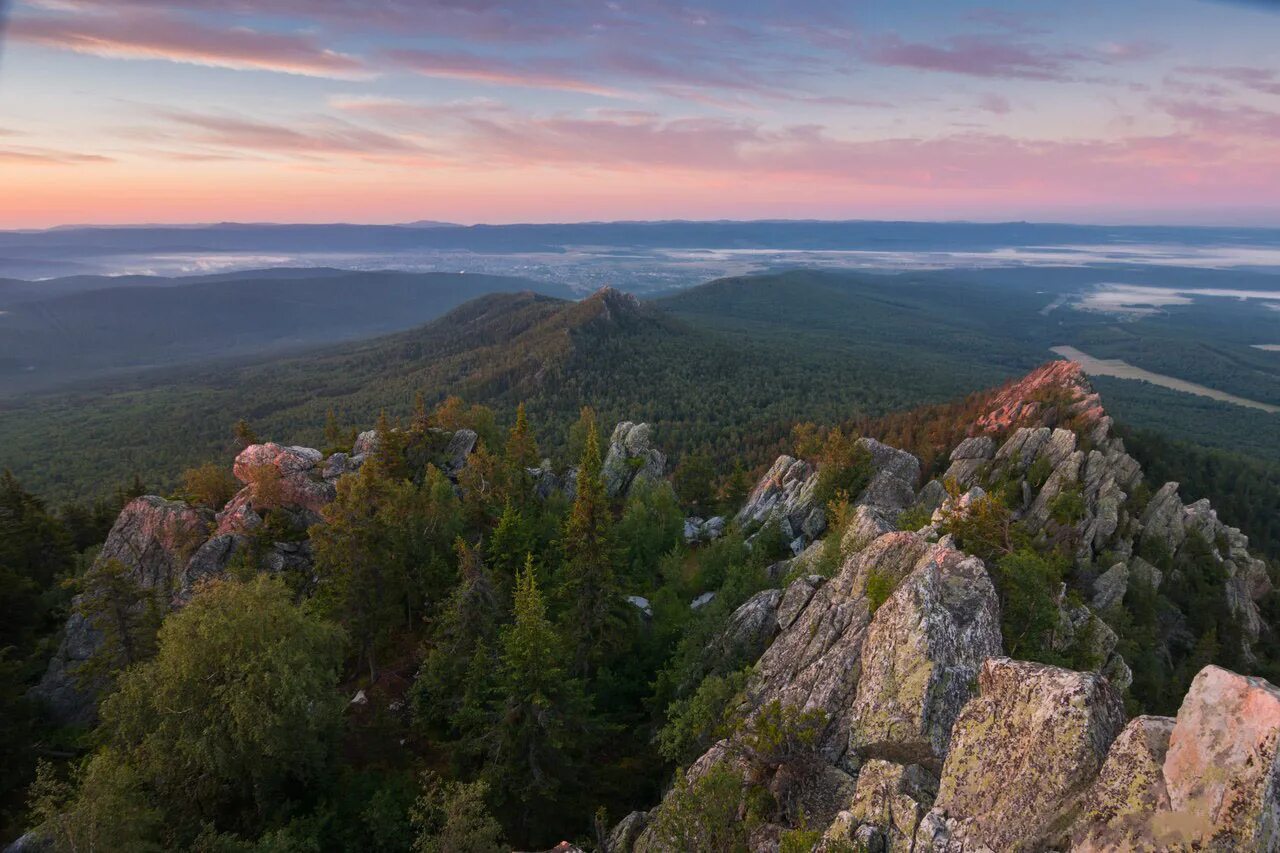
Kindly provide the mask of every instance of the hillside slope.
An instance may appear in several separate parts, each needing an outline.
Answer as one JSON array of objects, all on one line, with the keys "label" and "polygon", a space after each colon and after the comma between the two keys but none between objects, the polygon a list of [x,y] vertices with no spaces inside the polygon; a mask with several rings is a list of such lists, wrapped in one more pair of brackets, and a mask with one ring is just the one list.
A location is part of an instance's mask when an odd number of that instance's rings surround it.
[{"label": "hillside slope", "polygon": [[[505,277],[432,273],[318,271],[313,274],[296,271],[182,279],[68,280],[5,290],[10,298],[0,316],[0,393],[27,392],[107,374],[194,363],[216,357],[263,355],[291,348],[371,337],[426,322],[467,301],[494,291],[536,290],[558,296],[571,295],[564,287]],[[29,298],[38,291],[73,291],[42,298]]]},{"label": "hillside slope", "polygon": [[[540,441],[553,453],[565,447],[568,426],[588,401],[608,420],[647,420],[660,429],[674,451],[700,450],[726,462],[740,458],[750,466],[766,461],[796,420],[834,421],[849,415],[872,415],[955,396],[1003,379],[1036,360],[1031,353],[986,352],[955,360],[950,338],[936,332],[946,321],[921,317],[914,309],[894,307],[880,338],[811,326],[808,315],[778,316],[771,327],[746,328],[726,322],[732,310],[716,311],[717,323],[679,299],[647,306],[611,290],[575,304],[529,293],[492,295],[476,300],[419,329],[362,342],[329,347],[282,359],[177,372],[119,385],[116,389],[52,396],[13,406],[0,417],[6,464],[30,487],[56,498],[105,492],[137,472],[154,485],[168,486],[183,468],[229,451],[231,424],[243,416],[261,435],[319,442],[319,428],[331,408],[343,424],[370,423],[383,408],[393,416],[407,416],[419,391],[430,405],[449,394],[508,408],[523,400],[541,428]],[[806,304],[813,295],[802,278],[761,282],[745,279],[707,285],[745,303],[763,287],[788,304]],[[854,299],[838,309],[842,315],[858,312]],[[948,336],[963,336],[962,322],[952,322]]]}]

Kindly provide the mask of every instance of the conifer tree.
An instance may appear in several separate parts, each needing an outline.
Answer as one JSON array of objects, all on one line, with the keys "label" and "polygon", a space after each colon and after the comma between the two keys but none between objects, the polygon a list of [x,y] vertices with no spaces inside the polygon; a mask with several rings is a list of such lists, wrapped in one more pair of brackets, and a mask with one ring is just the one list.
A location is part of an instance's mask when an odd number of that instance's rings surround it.
[{"label": "conifer tree", "polygon": [[404,456],[405,435],[393,425],[385,410],[381,410],[376,426],[377,441],[370,460],[382,475],[394,479],[402,479],[406,476]]},{"label": "conifer tree", "polygon": [[327,411],[324,429],[324,433],[326,445],[330,448],[336,448],[343,445],[344,434],[337,417],[336,411],[331,408]]},{"label": "conifer tree", "polygon": [[154,654],[156,637],[162,618],[154,593],[140,585],[124,564],[117,560],[109,560],[92,568],[79,582],[81,593],[75,608],[100,635],[102,641],[94,652],[77,671],[77,679],[86,686],[96,688],[108,682],[120,670],[150,658]]},{"label": "conifer tree", "polygon": [[584,743],[588,706],[579,681],[569,678],[563,668],[560,642],[546,612],[530,558],[517,579],[512,623],[504,630],[501,640],[501,662],[492,717],[495,727],[486,775],[503,807],[502,812],[511,816],[519,837],[527,834],[535,817],[543,816],[552,821],[556,799],[563,789],[573,787],[577,764],[575,754]]},{"label": "conifer tree", "polygon": [[518,507],[512,499],[508,498],[496,527],[489,540],[486,549],[487,561],[495,576],[495,581],[500,588],[509,591],[514,587],[515,580],[527,557],[536,550],[536,536],[524,511]]},{"label": "conifer tree", "polygon": [[612,529],[613,521],[607,495],[602,481],[598,431],[593,416],[588,422],[581,465],[578,470],[575,501],[565,525],[562,543],[564,558],[559,577],[564,629],[571,643],[575,674],[589,675],[619,637],[621,618],[619,614],[620,591],[616,576],[616,556]]},{"label": "conifer tree", "polygon": [[465,677],[474,654],[493,640],[499,619],[499,598],[491,574],[477,550],[458,537],[455,541],[459,579],[437,624],[432,646],[414,686],[415,711],[423,721],[442,729],[460,709],[466,685]]},{"label": "conifer tree", "polygon": [[236,443],[242,449],[251,445],[260,443],[258,437],[249,424],[243,417],[237,421],[234,427],[233,432]]},{"label": "conifer tree", "polygon": [[505,450],[508,464],[520,472],[527,468],[536,467],[539,463],[537,443],[528,424],[525,405],[521,402],[517,408],[515,423],[509,432]]}]

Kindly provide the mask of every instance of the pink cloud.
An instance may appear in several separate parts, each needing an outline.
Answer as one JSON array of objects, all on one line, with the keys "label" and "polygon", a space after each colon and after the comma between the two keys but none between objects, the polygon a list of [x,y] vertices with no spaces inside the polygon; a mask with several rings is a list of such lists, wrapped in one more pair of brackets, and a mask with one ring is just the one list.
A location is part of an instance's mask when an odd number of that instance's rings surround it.
[{"label": "pink cloud", "polygon": [[385,58],[402,68],[424,76],[474,81],[489,84],[559,90],[610,97],[623,97],[624,93],[616,89],[587,81],[567,71],[567,64],[545,60],[524,63],[460,53],[447,53],[408,49],[386,51]]},{"label": "pink cloud", "polygon": [[346,156],[375,159],[388,157],[419,156],[427,153],[422,145],[404,136],[377,131],[334,118],[325,117],[303,122],[297,127],[230,116],[168,110],[161,112],[161,116],[177,128],[179,141],[214,147],[235,149],[252,154],[283,155],[306,159]]},{"label": "pink cloud", "polygon": [[889,34],[865,44],[861,52],[864,59],[876,64],[994,78],[1017,78],[1039,80],[1061,80],[1067,76],[1064,58],[1040,49],[1009,41],[981,36],[959,36],[948,39],[940,45],[906,42],[896,35]]},{"label": "pink cloud", "polygon": [[19,148],[0,148],[0,163],[8,164],[61,166],[112,163],[114,159],[105,155],[72,153],[48,149],[23,147]]},{"label": "pink cloud", "polygon": [[1201,132],[1223,137],[1259,137],[1280,147],[1280,113],[1242,105],[1220,105],[1186,100],[1167,100],[1157,102],[1172,117],[1186,122]]},{"label": "pink cloud", "polygon": [[1280,73],[1273,69],[1238,66],[1229,67],[1185,67],[1177,69],[1183,73],[1212,78],[1240,85],[1253,90],[1272,95],[1280,95]]},{"label": "pink cloud", "polygon": [[979,98],[977,106],[983,111],[998,115],[1004,115],[1009,113],[1012,108],[1008,99],[1003,96],[993,93],[989,93]]},{"label": "pink cloud", "polygon": [[325,49],[309,37],[261,32],[243,28],[216,29],[157,15],[99,16],[81,16],[74,17],[20,16],[10,20],[8,35],[17,41],[107,58],[151,59],[244,70],[261,70],[333,78],[359,78],[369,76],[369,69],[357,58]]}]

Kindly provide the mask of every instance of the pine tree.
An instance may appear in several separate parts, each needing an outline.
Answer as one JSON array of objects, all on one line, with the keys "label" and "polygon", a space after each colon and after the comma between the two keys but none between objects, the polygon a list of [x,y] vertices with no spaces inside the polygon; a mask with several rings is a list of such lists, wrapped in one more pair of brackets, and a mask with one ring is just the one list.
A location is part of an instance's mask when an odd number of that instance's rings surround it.
[{"label": "pine tree", "polygon": [[415,713],[425,722],[442,731],[460,709],[467,685],[465,677],[474,654],[493,640],[499,619],[499,597],[490,573],[477,550],[458,537],[455,542],[459,579],[437,624],[433,643],[414,686]]},{"label": "pine tree", "polygon": [[591,673],[620,635],[621,618],[619,614],[620,591],[616,576],[616,555],[612,532],[612,515],[602,479],[598,432],[593,417],[588,424],[581,464],[578,471],[575,501],[565,527],[562,543],[564,561],[560,573],[560,596],[563,603],[563,624],[572,646],[575,673],[582,675]]},{"label": "pine tree", "polygon": [[331,449],[343,446],[345,436],[334,409],[330,408],[327,413],[324,430],[324,434],[327,447]]},{"label": "pine tree", "polygon": [[156,636],[162,617],[154,592],[140,585],[124,564],[117,560],[109,560],[92,568],[79,582],[81,593],[75,608],[98,633],[102,641],[91,656],[77,671],[77,679],[86,686],[96,688],[110,681],[118,671],[154,656]]},{"label": "pine tree", "polygon": [[524,469],[536,467],[540,461],[538,457],[538,446],[529,426],[524,403],[520,403],[517,408],[515,424],[509,432],[505,450],[507,463],[521,473]]},{"label": "pine tree", "polygon": [[381,411],[375,427],[377,438],[371,461],[382,475],[394,479],[402,479],[406,476],[404,455],[405,445],[405,435],[394,426],[385,410]]},{"label": "pine tree", "polygon": [[411,422],[411,430],[417,433],[424,433],[430,426],[430,417],[423,392],[419,390],[415,394],[413,412]]},{"label": "pine tree", "polygon": [[504,630],[501,641],[501,662],[492,717],[496,730],[491,737],[492,744],[486,775],[503,807],[502,812],[511,816],[519,837],[529,832],[534,816],[554,816],[556,799],[564,788],[572,788],[577,767],[576,753],[584,745],[588,707],[580,683],[564,673],[560,641],[550,621],[529,559],[517,580],[512,623]]},{"label": "pine tree", "polygon": [[251,445],[260,443],[258,437],[249,424],[244,418],[238,420],[233,429],[233,433],[236,444],[242,449]]},{"label": "pine tree", "polygon": [[490,537],[486,549],[487,561],[494,573],[496,582],[500,588],[509,591],[514,587],[515,580],[527,557],[536,550],[536,536],[525,514],[512,500],[508,499],[494,531]]}]

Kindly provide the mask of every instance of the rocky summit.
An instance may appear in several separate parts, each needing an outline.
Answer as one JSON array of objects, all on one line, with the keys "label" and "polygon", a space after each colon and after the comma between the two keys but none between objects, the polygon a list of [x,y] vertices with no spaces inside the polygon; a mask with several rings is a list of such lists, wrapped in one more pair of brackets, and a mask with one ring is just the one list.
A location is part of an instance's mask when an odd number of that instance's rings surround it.
[{"label": "rocky summit", "polygon": [[[1260,638],[1271,634],[1256,603],[1271,589],[1265,563],[1250,554],[1244,534],[1222,522],[1207,501],[1184,504],[1175,483],[1147,485],[1078,365],[1057,361],[998,391],[950,455],[949,469],[935,481],[917,484],[919,466],[899,451],[874,446],[874,481],[840,531],[841,561],[832,576],[802,576],[741,606],[728,625],[752,639],[737,648],[761,648],[733,712],[743,722],[694,761],[654,810],[629,814],[611,834],[611,851],[675,851],[670,821],[718,772],[733,780],[746,816],[755,790],[790,790],[787,801],[807,808],[782,809],[750,834],[752,851],[778,851],[782,839],[807,839],[796,849],[881,851],[1136,850],[1280,850],[1280,687],[1212,665],[1196,673],[1174,716],[1128,715],[1124,698],[1133,674],[1118,649],[1126,594],[1150,593],[1202,564],[1222,579],[1246,664]],[[956,543],[974,539],[973,526],[994,512],[992,494],[1002,495],[1000,523],[1020,531],[1028,548],[1068,542],[1072,572],[1090,579],[1086,596],[1054,589],[1042,649],[1091,664],[1087,669],[1016,659],[1008,651],[1029,646],[1002,626],[1002,603],[992,573],[1003,570],[1001,542],[978,557]],[[812,499],[817,470],[806,462],[782,455],[759,481],[736,520],[743,525],[777,524],[801,548],[824,533],[831,519]],[[759,733],[779,712],[812,733],[806,750],[759,760]],[[1163,618],[1182,625],[1187,615],[1168,611]]]},{"label": "rocky summit", "polygon": [[[428,623],[428,641],[379,675],[372,641],[343,700],[351,725],[393,732],[401,749],[417,736],[492,721],[486,740],[461,741],[493,761],[530,762],[532,776],[511,786],[475,762],[479,788],[434,787],[413,808],[439,822],[437,794],[465,810],[496,789],[528,821],[555,828],[536,797],[556,786],[579,731],[568,714],[589,704],[579,691],[598,651],[631,631],[644,654],[670,640],[672,623],[693,626],[655,681],[668,721],[642,734],[643,745],[684,766],[647,806],[596,826],[595,847],[613,853],[697,850],[950,853],[1047,850],[1280,850],[1280,688],[1253,674],[1275,660],[1269,567],[1207,501],[1184,502],[1177,483],[1148,483],[1078,365],[1056,361],[988,395],[949,454],[927,472],[916,456],[873,438],[832,434],[846,464],[781,455],[718,516],[686,515],[668,481],[668,463],[648,423],[618,422],[598,455],[561,471],[538,457],[520,412],[504,470],[476,429],[355,432],[341,453],[265,441],[244,446],[231,466],[238,489],[215,511],[193,502],[143,495],[125,505],[95,559],[92,573],[125,579],[171,620],[199,610],[203,589],[250,589],[206,580],[253,573],[286,578],[299,601],[334,595],[334,571],[367,568],[349,606],[372,626]],[[98,660],[110,627],[85,616],[85,590],[76,600],[44,677],[32,693],[59,723],[90,726],[128,659],[105,671]],[[448,575],[448,597],[372,611],[386,565],[417,546],[406,572]],[[552,602],[562,613],[553,629],[537,584],[553,563],[566,578]],[[669,574],[664,587],[625,562],[646,550]],[[592,624],[571,659],[554,633]],[[635,307],[607,293],[600,310],[612,317]],[[418,474],[389,474],[412,459]],[[140,600],[121,620],[147,615]]]}]

